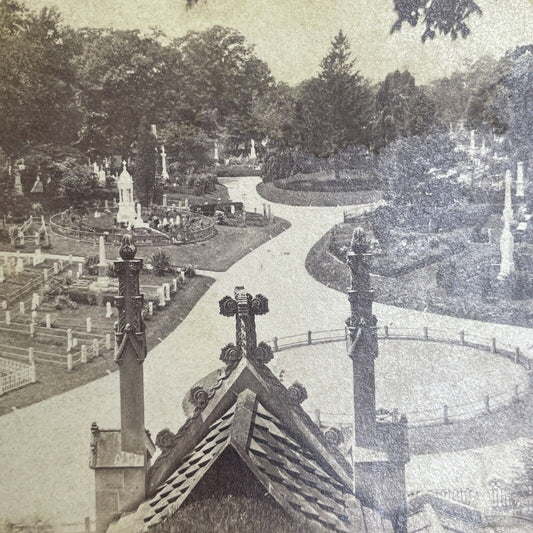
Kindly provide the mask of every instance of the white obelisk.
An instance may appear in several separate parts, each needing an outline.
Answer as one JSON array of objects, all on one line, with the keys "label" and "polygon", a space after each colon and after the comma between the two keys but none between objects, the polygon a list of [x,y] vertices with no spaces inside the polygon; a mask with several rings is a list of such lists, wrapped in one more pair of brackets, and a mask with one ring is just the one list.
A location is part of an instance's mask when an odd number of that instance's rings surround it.
[{"label": "white obelisk", "polygon": [[521,161],[517,163],[517,167],[516,190],[516,196],[519,198],[523,198],[525,194],[524,191],[524,165]]}]

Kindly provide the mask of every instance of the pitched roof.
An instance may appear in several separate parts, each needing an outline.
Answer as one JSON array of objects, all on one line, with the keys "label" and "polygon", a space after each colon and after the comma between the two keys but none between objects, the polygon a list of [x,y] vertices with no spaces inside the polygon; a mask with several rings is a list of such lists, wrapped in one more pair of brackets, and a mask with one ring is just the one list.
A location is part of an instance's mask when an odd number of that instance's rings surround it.
[{"label": "pitched roof", "polygon": [[109,527],[108,533],[140,533],[174,515],[192,494],[200,482],[215,465],[224,452],[230,448],[234,450],[255,478],[283,509],[290,515],[305,519],[310,531],[328,530],[341,532],[358,531],[362,533],[393,531],[390,522],[383,519],[379,513],[356,502],[352,495],[350,486],[327,473],[318,462],[316,454],[294,440],[287,427],[260,402],[252,391],[244,390],[234,404],[210,426],[210,430],[191,452],[184,457],[181,463],[149,500],[145,501],[134,513],[125,516]]}]

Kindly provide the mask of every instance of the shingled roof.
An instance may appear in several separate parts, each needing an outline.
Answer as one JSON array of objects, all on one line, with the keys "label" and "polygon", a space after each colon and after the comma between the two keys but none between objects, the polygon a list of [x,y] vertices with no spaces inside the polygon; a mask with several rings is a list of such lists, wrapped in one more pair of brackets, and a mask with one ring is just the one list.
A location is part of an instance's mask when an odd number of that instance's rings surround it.
[{"label": "shingled roof", "polygon": [[108,533],[131,532],[147,532],[152,527],[173,516],[187,500],[201,481],[216,465],[218,460],[232,448],[261,485],[288,514],[304,518],[311,532],[327,530],[340,532],[359,531],[363,533],[392,531],[391,524],[376,511],[355,501],[349,486],[328,474],[321,466],[312,450],[304,448],[294,440],[282,422],[265,408],[251,390],[245,390],[238,396],[237,400],[210,428],[209,432],[183,460],[180,465],[157,490],[154,495],[140,506],[136,512],[125,516],[108,529]]},{"label": "shingled roof", "polygon": [[[367,502],[354,498],[352,467],[336,446],[330,442],[301,406],[307,395],[304,387],[296,383],[286,388],[266,365],[273,357],[272,349],[265,343],[256,344],[254,316],[268,311],[268,302],[262,294],[253,298],[241,288],[236,288],[234,299],[227,297],[220,301],[221,314],[237,317],[237,343],[223,347],[220,358],[227,366],[207,376],[192,388],[183,406],[188,419],[175,434],[166,428],[157,435],[156,444],[163,451],[148,472],[148,497],[134,512],[124,515],[109,527],[108,533],[143,533],[173,517],[186,502],[224,494],[223,490],[238,491],[240,485],[246,485],[245,493],[268,494],[288,515],[306,523],[305,531],[357,531],[362,533],[393,532],[392,524]],[[375,463],[388,461],[385,454],[367,449],[359,449],[361,462]]]}]

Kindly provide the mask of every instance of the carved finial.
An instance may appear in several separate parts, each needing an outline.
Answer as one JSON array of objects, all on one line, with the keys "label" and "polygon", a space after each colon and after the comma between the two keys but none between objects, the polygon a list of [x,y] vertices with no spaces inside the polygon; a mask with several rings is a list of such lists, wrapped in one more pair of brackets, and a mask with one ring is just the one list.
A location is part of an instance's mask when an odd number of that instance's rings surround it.
[{"label": "carved finial", "polygon": [[355,253],[366,253],[370,247],[370,242],[367,235],[365,231],[362,227],[356,227],[353,232],[350,246],[351,250]]},{"label": "carved finial", "polygon": [[123,261],[133,260],[135,256],[137,250],[133,242],[133,238],[131,234],[125,234],[122,238],[121,246],[119,250],[119,254]]}]

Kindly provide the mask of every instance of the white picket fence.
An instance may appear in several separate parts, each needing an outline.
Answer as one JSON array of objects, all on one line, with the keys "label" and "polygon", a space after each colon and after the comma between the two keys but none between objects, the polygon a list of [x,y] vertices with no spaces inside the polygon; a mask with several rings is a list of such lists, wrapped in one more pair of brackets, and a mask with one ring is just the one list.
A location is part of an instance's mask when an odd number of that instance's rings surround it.
[{"label": "white picket fence", "polygon": [[3,358],[0,358],[0,395],[36,381],[35,364],[29,365]]}]

